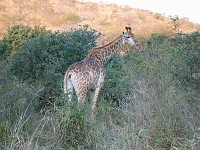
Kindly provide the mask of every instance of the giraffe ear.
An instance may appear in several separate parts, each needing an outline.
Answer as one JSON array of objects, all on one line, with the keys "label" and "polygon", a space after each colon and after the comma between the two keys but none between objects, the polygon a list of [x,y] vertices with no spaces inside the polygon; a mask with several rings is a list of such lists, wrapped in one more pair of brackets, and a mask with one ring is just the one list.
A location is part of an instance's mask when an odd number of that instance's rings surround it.
[{"label": "giraffe ear", "polygon": [[125,28],[127,32],[131,32],[131,27],[125,27]]}]

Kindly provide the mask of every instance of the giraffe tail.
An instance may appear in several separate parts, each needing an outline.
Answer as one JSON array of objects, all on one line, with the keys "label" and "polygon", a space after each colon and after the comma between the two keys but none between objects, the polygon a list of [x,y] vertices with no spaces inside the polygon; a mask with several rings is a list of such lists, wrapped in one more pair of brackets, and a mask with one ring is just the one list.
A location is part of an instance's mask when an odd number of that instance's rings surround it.
[{"label": "giraffe tail", "polygon": [[70,102],[72,100],[73,86],[71,82],[71,74],[69,74],[69,68],[68,70],[65,74],[64,79],[64,95],[66,95],[67,93],[68,99]]},{"label": "giraffe tail", "polygon": [[64,94],[68,93],[67,92],[67,80],[68,76],[68,72],[67,70],[64,76]]}]

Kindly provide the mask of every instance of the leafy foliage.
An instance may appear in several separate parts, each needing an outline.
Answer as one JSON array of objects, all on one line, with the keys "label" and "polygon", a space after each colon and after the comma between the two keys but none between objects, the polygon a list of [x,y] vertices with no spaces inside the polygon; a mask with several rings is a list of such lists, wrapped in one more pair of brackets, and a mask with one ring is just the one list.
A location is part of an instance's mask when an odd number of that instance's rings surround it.
[{"label": "leafy foliage", "polygon": [[[198,54],[198,47],[196,42],[192,44],[195,39],[191,39],[190,34],[185,41],[178,41],[186,44],[175,45],[173,40],[163,35],[153,35],[144,45],[141,52],[136,51],[132,51],[123,57],[115,57],[107,67],[107,76],[102,97],[107,100],[113,102],[122,109],[130,113],[132,112],[137,121],[133,124],[138,124],[138,126],[145,126],[142,128],[149,128],[149,132],[147,136],[150,136],[149,143],[153,148],[157,148],[170,149],[170,146],[173,145],[173,140],[177,138],[192,138],[191,133],[193,129],[198,127],[197,119],[192,123],[192,127],[188,125],[185,121],[191,117],[186,112],[192,112],[195,118],[199,118],[198,111],[199,113],[199,88],[198,86],[199,82],[194,83],[194,78],[190,75],[191,71],[190,68],[199,68],[198,63],[198,59],[194,59]],[[199,81],[200,76],[196,76],[196,81]],[[194,48],[186,49],[193,44]],[[200,37],[199,35],[195,34],[198,38]],[[187,131],[181,129],[187,129]]]},{"label": "leafy foliage", "polygon": [[76,61],[82,60],[86,55],[89,50],[96,45],[95,39],[100,35],[98,33],[97,35],[95,30],[89,30],[87,26],[82,29],[76,29],[70,32],[61,32],[40,34],[40,35],[25,42],[23,46],[21,51],[14,57],[12,63],[11,70],[20,80],[25,81],[33,82],[37,80],[38,81],[42,80],[48,82],[45,84],[49,84],[49,78],[54,79],[63,74],[69,65]]},{"label": "leafy foliage", "polygon": [[[147,41],[145,47],[144,45],[143,50],[142,52],[134,51],[129,52],[128,54],[123,57],[114,57],[110,64],[107,65],[107,74],[108,72],[107,81],[109,82],[106,82],[105,87],[104,96],[108,98],[108,94],[110,96],[109,100],[111,99],[116,102],[115,103],[119,104],[121,100],[126,99],[133,98],[131,97],[127,98],[128,93],[130,93],[133,88],[134,83],[133,83],[129,81],[138,80],[144,78],[148,76],[150,81],[148,82],[153,83],[158,81],[156,80],[167,75],[169,75],[171,79],[173,75],[173,66],[171,66],[171,60],[173,60],[173,54],[175,50],[174,48],[170,46],[168,38],[164,35],[155,35],[157,34],[151,36],[153,37]],[[134,79],[134,77],[136,78],[138,79]]]},{"label": "leafy foliage", "polygon": [[[174,38],[170,38],[165,35],[155,34],[141,45],[141,51],[132,50],[125,55],[116,55],[106,66],[107,74],[99,104],[96,122],[92,122],[88,116],[90,116],[90,104],[82,110],[75,108],[65,101],[65,98],[61,96],[61,92],[64,73],[70,64],[84,58],[90,48],[95,46],[95,40],[99,36],[98,32],[85,26],[79,29],[74,29],[68,32],[43,32],[32,38],[25,40],[13,56],[6,60],[0,61],[0,101],[2,105],[0,105],[0,126],[1,138],[0,148],[5,149],[95,149],[199,149],[198,129],[199,127],[199,77],[199,32],[185,35],[181,34],[177,34]],[[34,106],[39,98],[44,98],[44,100],[56,100],[65,102],[62,106],[56,105],[43,109],[38,113],[34,111]],[[10,47],[6,41],[1,41],[0,49],[5,58]]]},{"label": "leafy foliage", "polygon": [[101,35],[95,30],[89,29],[88,25],[83,27],[79,29],[75,29],[69,32],[61,32],[49,33],[49,32],[41,34],[36,37],[26,41],[22,47],[21,51],[16,54],[11,61],[11,65],[10,69],[11,73],[17,77],[20,81],[30,83],[34,83],[38,82],[45,87],[43,92],[40,93],[44,99],[52,99],[49,101],[55,101],[53,97],[57,96],[60,94],[63,83],[63,76],[67,68],[74,62],[82,60],[86,55],[89,50],[96,45],[95,40]]},{"label": "leafy foliage", "polygon": [[[200,89],[199,84],[200,86],[200,70],[199,72],[200,64],[200,33],[196,32],[194,32],[194,33],[186,35],[187,34],[178,34],[177,33],[176,38],[173,39],[173,44],[177,46],[178,49],[181,54],[182,65],[180,64],[178,65],[176,69],[177,69],[176,76],[184,86],[189,87],[194,87],[192,88],[199,91]],[[184,67],[183,65],[184,63]]]},{"label": "leafy foliage", "polygon": [[0,43],[0,61],[4,60],[9,56],[11,52],[11,48],[9,46],[7,41],[5,40],[1,40]]},{"label": "leafy foliage", "polygon": [[46,33],[50,32],[44,29],[46,28],[39,27],[36,27],[32,28],[27,26],[19,25],[15,25],[17,26],[13,26],[9,28],[8,28],[7,32],[4,34],[3,43],[6,43],[9,48],[10,51],[4,51],[4,53],[9,53],[9,54],[13,52],[15,53],[20,50],[24,42],[27,40],[35,37],[42,33]]}]

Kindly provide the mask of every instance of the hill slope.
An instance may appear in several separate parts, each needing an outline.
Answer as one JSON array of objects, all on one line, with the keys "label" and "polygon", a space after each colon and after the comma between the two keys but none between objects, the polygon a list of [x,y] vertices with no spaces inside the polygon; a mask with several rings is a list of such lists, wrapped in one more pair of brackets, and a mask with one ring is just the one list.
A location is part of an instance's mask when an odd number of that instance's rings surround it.
[{"label": "hill slope", "polygon": [[[73,27],[78,27],[79,25],[83,25],[87,24],[91,27],[99,31],[104,34],[109,34],[112,38],[117,35],[123,30],[123,27],[129,24],[132,27],[135,34],[140,40],[148,38],[152,33],[164,33],[170,35],[174,33],[174,26],[172,20],[169,18],[164,17],[160,14],[138,9],[136,9],[126,6],[120,7],[116,5],[110,4],[108,5],[104,4],[100,4],[89,2],[80,2],[76,0],[29,0],[31,1],[23,0],[1,0],[0,5],[0,36],[1,38],[4,31],[5,33],[6,28],[10,26],[20,24],[32,26],[44,26],[48,29],[53,30],[67,30]],[[184,33],[188,33],[193,32],[200,29],[200,25],[194,24],[190,22],[185,18],[184,18],[177,21],[179,30]],[[103,39],[106,40],[111,40],[109,39]]]}]

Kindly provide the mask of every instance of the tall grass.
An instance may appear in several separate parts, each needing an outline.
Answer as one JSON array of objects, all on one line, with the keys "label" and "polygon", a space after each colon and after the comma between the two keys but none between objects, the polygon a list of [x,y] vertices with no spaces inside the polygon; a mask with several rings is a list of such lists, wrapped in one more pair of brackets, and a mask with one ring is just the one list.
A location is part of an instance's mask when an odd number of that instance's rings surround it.
[{"label": "tall grass", "polygon": [[[200,135],[199,130],[200,121],[199,110],[199,90],[197,85],[192,86],[183,82],[194,83],[194,78],[188,78],[188,66],[194,68],[198,68],[198,59],[192,63],[187,63],[191,59],[185,56],[185,52],[194,52],[191,58],[198,56],[199,50],[193,43],[193,51],[188,51],[188,41],[194,41],[194,37],[185,41],[180,41],[187,44],[178,45],[178,41],[174,41],[163,35],[155,35],[143,44],[142,51],[132,50],[123,56],[117,55],[106,65],[107,75],[104,88],[99,99],[98,112],[96,120],[91,120],[91,105],[88,101],[82,109],[77,108],[77,101],[75,96],[72,103],[68,103],[62,94],[54,96],[59,103],[54,103],[54,105],[44,107],[39,112],[35,110],[35,105],[39,105],[40,92],[43,88],[42,81],[32,84],[25,82],[20,82],[17,77],[10,73],[8,60],[1,61],[0,70],[0,103],[0,149],[7,149],[11,150],[18,149],[36,150],[45,149],[87,149],[124,150],[133,149],[137,150],[152,149],[184,149],[195,150],[200,149],[199,139]],[[200,81],[197,75],[195,81]],[[48,76],[42,80],[49,80]],[[200,37],[196,33],[195,36]]]}]

